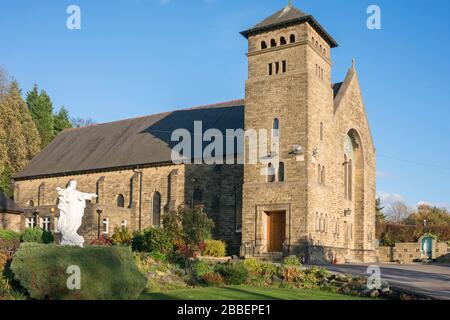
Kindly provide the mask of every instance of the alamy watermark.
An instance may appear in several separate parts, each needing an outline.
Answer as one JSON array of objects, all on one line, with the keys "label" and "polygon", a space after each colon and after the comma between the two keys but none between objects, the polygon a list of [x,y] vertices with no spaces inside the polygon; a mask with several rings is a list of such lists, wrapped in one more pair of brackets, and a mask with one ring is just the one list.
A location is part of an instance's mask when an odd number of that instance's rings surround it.
[{"label": "alamy watermark", "polygon": [[69,16],[66,21],[66,25],[67,29],[72,30],[80,30],[81,28],[81,10],[79,6],[77,5],[71,5],[67,7],[66,12]]},{"label": "alamy watermark", "polygon": [[70,290],[80,290],[81,288],[81,270],[79,266],[75,265],[72,265],[67,268],[66,272],[69,276],[66,282],[67,288]]},{"label": "alamy watermark", "polygon": [[380,30],[382,29],[381,20],[381,8],[377,5],[370,5],[367,9],[367,14],[371,15],[367,18],[367,20],[366,25],[369,30]]}]

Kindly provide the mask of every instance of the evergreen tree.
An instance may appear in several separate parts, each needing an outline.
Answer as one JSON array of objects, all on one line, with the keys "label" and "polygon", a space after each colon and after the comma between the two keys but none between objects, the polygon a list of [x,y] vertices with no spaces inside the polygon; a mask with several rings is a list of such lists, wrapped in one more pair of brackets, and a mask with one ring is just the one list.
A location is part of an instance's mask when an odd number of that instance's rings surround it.
[{"label": "evergreen tree", "polygon": [[66,129],[72,128],[72,124],[70,119],[68,110],[63,106],[59,111],[59,112],[54,115],[54,136]]},{"label": "evergreen tree", "polygon": [[51,100],[47,93],[43,89],[39,95],[38,92],[38,88],[36,84],[35,84],[32,90],[27,93],[27,104],[37,128],[40,136],[41,142],[41,148],[44,148],[54,137],[54,129],[53,106]]},{"label": "evergreen tree", "polygon": [[385,221],[386,217],[383,212],[384,208],[383,206],[382,208],[382,203],[380,198],[376,198],[375,209],[376,207],[376,221],[379,222]]}]

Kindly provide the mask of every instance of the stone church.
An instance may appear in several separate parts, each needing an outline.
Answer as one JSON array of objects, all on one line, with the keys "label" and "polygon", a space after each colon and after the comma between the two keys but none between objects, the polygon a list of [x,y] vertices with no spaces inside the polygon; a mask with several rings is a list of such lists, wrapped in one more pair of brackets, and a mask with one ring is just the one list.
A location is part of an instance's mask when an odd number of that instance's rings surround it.
[{"label": "stone church", "polygon": [[[126,227],[134,231],[161,224],[162,217],[181,206],[203,205],[205,211],[215,222],[214,237],[225,240],[231,253],[247,256],[274,256],[298,254],[310,261],[346,262],[351,261],[371,262],[376,260],[374,244],[375,230],[375,150],[362,98],[354,61],[343,82],[331,84],[332,50],[339,45],[314,17],[289,5],[241,34],[248,40],[248,79],[245,85],[245,99],[147,116],[64,131],[23,170],[14,177],[14,199],[23,209],[22,228],[39,225],[57,233],[57,187],[65,187],[69,180],[76,180],[80,191],[98,194],[98,200],[87,204],[80,233],[88,240],[112,234],[115,228]],[[276,171],[270,170],[273,164],[174,164],[171,157],[173,131],[181,127],[193,133],[195,121],[202,121],[203,130],[214,128],[224,132],[228,129],[279,129],[279,160]],[[244,153],[250,149],[247,142],[243,148]],[[261,170],[268,170],[264,176]]]}]

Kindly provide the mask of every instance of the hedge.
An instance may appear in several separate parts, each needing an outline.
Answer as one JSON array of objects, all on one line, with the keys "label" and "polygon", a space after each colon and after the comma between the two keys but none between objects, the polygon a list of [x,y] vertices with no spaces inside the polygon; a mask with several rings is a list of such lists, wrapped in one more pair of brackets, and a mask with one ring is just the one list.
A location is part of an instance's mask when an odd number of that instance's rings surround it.
[{"label": "hedge", "polygon": [[[140,273],[133,259],[132,253],[129,248],[121,247],[99,247],[95,246],[85,248],[29,243],[23,243],[16,253],[12,262],[11,269],[15,278],[28,292],[31,298],[37,299],[64,300],[129,300],[138,298],[146,286],[146,277]],[[71,274],[66,274],[69,266],[78,266],[81,273],[81,290],[71,290],[67,288],[67,281]]]}]

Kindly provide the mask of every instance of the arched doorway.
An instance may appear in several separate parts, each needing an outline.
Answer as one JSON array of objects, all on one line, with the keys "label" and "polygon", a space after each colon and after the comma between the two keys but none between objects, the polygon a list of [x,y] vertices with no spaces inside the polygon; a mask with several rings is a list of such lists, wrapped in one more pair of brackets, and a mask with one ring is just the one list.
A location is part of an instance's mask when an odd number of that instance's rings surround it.
[{"label": "arched doorway", "polygon": [[350,246],[357,250],[361,250],[364,249],[364,225],[365,221],[364,212],[364,152],[360,135],[355,129],[351,129],[348,133],[346,137],[344,156],[346,168],[345,169],[344,185],[346,189],[344,193],[347,201],[350,203],[353,218],[348,221],[349,234]]}]

